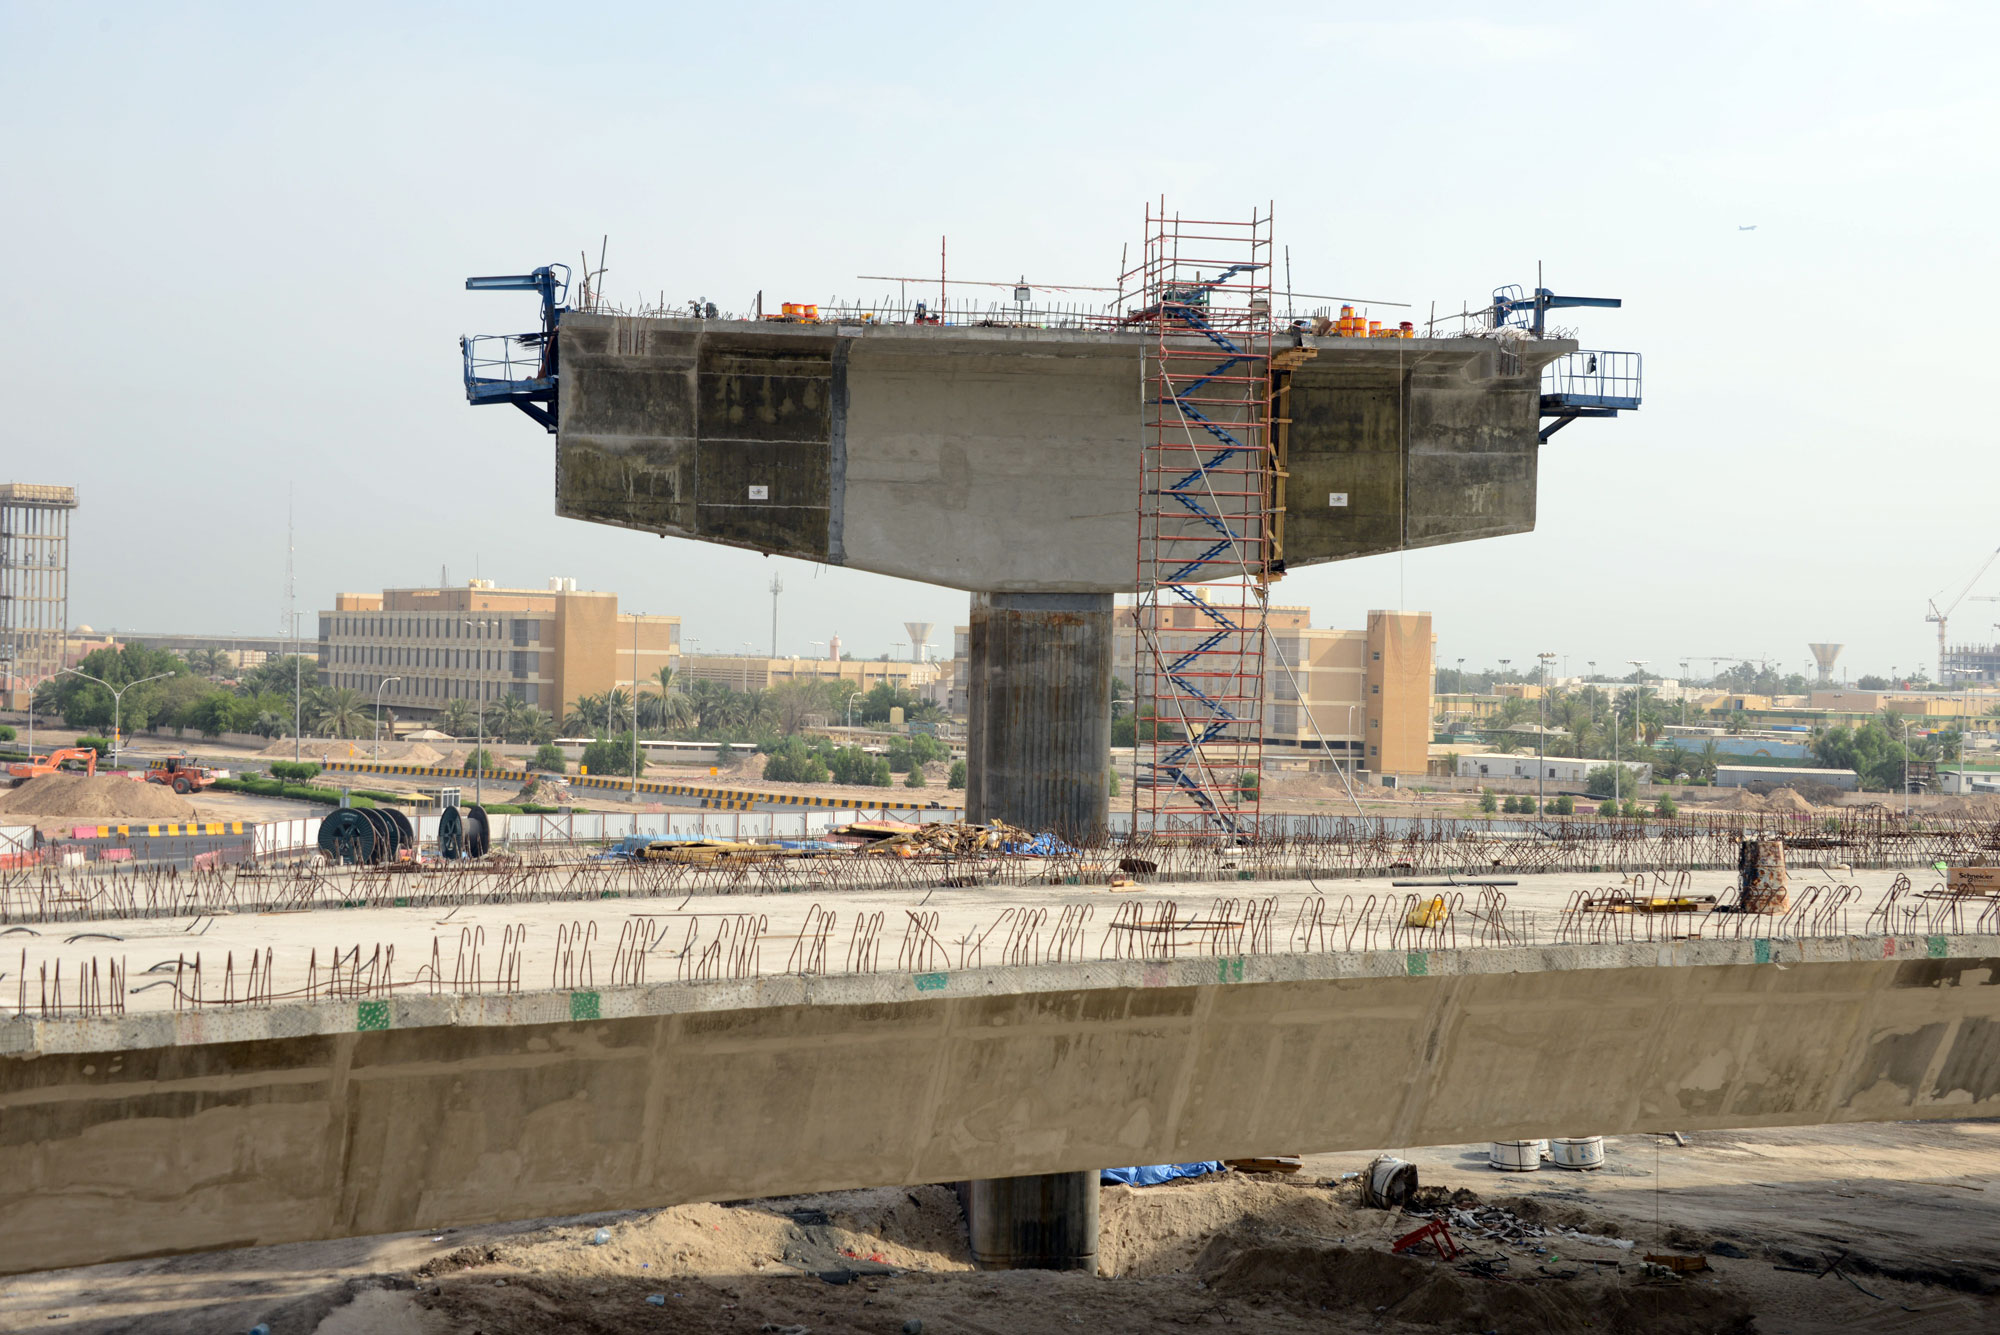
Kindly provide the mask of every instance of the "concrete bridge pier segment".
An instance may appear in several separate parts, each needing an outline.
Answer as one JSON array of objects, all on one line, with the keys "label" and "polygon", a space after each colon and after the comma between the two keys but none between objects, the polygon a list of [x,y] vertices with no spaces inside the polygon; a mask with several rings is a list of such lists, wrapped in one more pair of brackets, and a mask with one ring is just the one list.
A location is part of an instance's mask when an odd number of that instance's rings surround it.
[{"label": "concrete bridge pier segment", "polygon": [[[1114,595],[1107,593],[993,593],[974,594],[970,624],[967,818],[998,821],[1078,839],[1099,838],[1106,829]],[[1098,1175],[1095,1170],[971,1181],[961,1189],[973,1254],[981,1267],[1095,1270],[1099,1234]]]}]

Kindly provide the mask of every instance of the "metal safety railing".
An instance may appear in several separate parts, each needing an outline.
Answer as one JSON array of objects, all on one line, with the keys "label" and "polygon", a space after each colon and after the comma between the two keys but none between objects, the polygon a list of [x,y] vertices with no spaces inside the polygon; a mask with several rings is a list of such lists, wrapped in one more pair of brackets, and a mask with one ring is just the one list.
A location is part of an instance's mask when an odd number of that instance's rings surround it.
[{"label": "metal safety railing", "polygon": [[526,334],[467,336],[461,339],[465,384],[468,400],[475,403],[488,399],[502,399],[518,394],[544,392],[554,383],[547,365],[547,342],[540,332]]},{"label": "metal safety railing", "polygon": [[1559,406],[1637,409],[1642,395],[1642,353],[1621,351],[1580,350],[1557,359],[1543,369],[1541,392],[1546,405],[1552,400]]}]

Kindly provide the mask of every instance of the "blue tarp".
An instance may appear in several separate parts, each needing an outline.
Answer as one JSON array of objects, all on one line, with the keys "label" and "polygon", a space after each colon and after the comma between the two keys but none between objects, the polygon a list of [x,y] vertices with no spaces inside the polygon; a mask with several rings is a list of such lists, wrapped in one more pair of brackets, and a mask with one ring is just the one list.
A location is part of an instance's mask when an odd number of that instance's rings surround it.
[{"label": "blue tarp", "polygon": [[1180,1178],[1191,1178],[1225,1171],[1225,1166],[1220,1160],[1180,1164],[1165,1164],[1100,1170],[1100,1182],[1104,1184],[1119,1184],[1135,1186],[1159,1185]]},{"label": "blue tarp", "polygon": [[1062,856],[1075,853],[1075,849],[1048,833],[1035,835],[1031,840],[1002,842],[1000,852],[1011,854],[1024,854],[1047,857]]}]

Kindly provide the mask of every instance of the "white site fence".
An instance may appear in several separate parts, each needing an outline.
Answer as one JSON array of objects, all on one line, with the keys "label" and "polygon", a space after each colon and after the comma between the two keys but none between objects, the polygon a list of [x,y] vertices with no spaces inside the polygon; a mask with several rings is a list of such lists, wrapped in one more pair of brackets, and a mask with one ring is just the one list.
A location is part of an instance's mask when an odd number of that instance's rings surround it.
[{"label": "white site fence", "polygon": [[[487,817],[493,846],[607,843],[630,837],[748,839],[804,839],[822,837],[836,828],[858,821],[889,819],[930,823],[951,819],[955,813],[939,811],[885,811],[877,808],[784,812],[576,812],[557,814],[494,814]],[[258,858],[316,847],[321,819],[315,817],[259,824],[254,831],[254,853]],[[410,815],[419,845],[436,843],[439,816],[434,814]]]}]

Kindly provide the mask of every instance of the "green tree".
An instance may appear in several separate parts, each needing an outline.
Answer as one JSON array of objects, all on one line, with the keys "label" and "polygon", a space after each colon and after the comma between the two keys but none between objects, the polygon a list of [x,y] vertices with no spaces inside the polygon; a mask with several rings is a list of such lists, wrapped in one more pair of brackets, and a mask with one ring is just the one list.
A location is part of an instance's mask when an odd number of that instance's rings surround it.
[{"label": "green tree", "polygon": [[580,767],[590,775],[631,775],[634,737],[629,731],[621,735],[593,740],[584,747],[580,760]]},{"label": "green tree", "polygon": [[1551,801],[1550,806],[1555,814],[1566,816],[1574,814],[1575,807],[1573,796],[1563,795]]},{"label": "green tree", "polygon": [[372,702],[359,691],[351,688],[321,687],[310,693],[307,700],[307,713],[312,722],[312,730],[319,736],[337,738],[357,738],[368,734],[373,726]]},{"label": "green tree", "polygon": [[[949,788],[962,790],[967,786],[968,776],[967,762],[961,759],[953,762],[948,775],[947,784]],[[1115,771],[1113,777],[1115,783]],[[1113,793],[1117,792],[1114,787]]]},{"label": "green tree", "polygon": [[1597,814],[1602,817],[1615,817],[1620,813],[1617,802],[1607,798],[1597,806]]},{"label": "green tree", "polygon": [[[1119,797],[1121,789],[1120,778],[1115,765],[1107,768],[1107,796],[1114,798]],[[953,772],[957,773],[958,769],[964,762],[954,762]],[[964,787],[962,782],[953,786]]]},{"label": "green tree", "polygon": [[911,765],[905,780],[905,787],[914,789],[926,787],[926,779],[921,765]]},{"label": "green tree", "polygon": [[1492,790],[1487,789],[1480,792],[1479,803],[1479,810],[1484,813],[1493,814],[1498,810],[1498,801]]},{"label": "green tree", "polygon": [[1608,764],[1591,768],[1586,777],[1586,792],[1593,797],[1609,797],[1616,793],[1621,796],[1635,791],[1639,783],[1639,771],[1629,766]]},{"label": "green tree", "polygon": [[540,771],[564,775],[567,771],[567,758],[563,750],[552,741],[540,743],[533,757],[533,768]]},{"label": "green tree", "polygon": [[493,752],[489,748],[476,747],[468,753],[463,768],[471,770],[490,771],[496,768]]},{"label": "green tree", "polygon": [[1239,800],[1245,802],[1255,802],[1259,800],[1260,790],[1260,782],[1258,772],[1246,770],[1239,773],[1236,786]]},{"label": "green tree", "polygon": [[1662,794],[1658,799],[1655,805],[1655,813],[1661,817],[1672,818],[1678,814],[1678,808],[1670,794]]},{"label": "green tree", "polygon": [[435,728],[455,738],[472,737],[477,730],[476,715],[471,701],[461,698],[454,698],[445,702],[435,721]]}]

